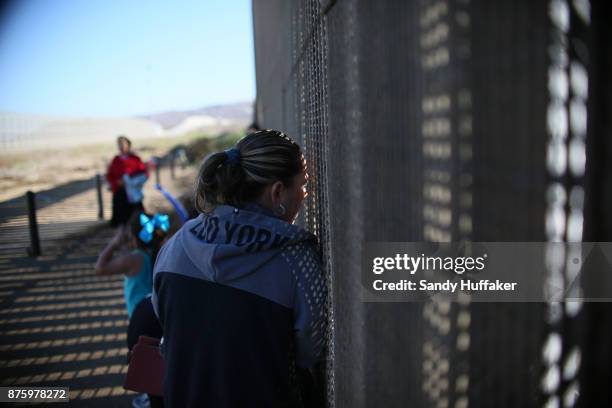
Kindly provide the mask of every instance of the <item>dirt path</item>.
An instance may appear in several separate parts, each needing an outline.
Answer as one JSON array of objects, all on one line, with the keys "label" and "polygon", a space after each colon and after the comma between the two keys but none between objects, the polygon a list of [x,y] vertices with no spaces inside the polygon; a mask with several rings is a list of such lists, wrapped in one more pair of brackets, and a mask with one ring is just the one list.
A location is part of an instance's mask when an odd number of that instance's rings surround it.
[{"label": "dirt path", "polygon": [[[43,255],[36,259],[26,256],[26,249],[29,244],[27,217],[18,211],[0,221],[0,385],[60,386],[69,387],[72,407],[130,407],[133,395],[122,388],[126,367],[126,342],[127,316],[123,299],[123,277],[99,277],[94,275],[93,267],[98,254],[114,232],[104,221],[97,221],[98,208],[95,188],[89,188],[43,206],[39,211],[40,229]],[[171,179],[168,171],[161,171],[161,183],[175,195],[188,190],[192,183],[195,169],[187,168],[176,172],[176,179]],[[168,204],[161,194],[154,190],[152,181],[147,184],[145,206],[148,210],[168,209]],[[110,193],[104,192],[105,221],[110,217]]]}]

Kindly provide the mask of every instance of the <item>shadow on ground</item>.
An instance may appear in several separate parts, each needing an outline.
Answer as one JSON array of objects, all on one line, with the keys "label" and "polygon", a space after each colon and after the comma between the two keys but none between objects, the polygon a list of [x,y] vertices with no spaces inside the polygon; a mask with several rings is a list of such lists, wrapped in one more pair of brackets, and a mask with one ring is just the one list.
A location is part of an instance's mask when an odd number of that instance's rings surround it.
[{"label": "shadow on ground", "polygon": [[96,277],[93,268],[97,255],[114,232],[105,226],[97,226],[76,237],[59,242],[41,258],[12,257],[6,248],[0,256],[4,256],[4,262],[0,264],[0,384],[26,386],[61,386],[70,388],[71,407],[130,407],[133,394],[125,391],[122,386],[126,370],[126,342],[127,316],[123,300],[122,277]]}]

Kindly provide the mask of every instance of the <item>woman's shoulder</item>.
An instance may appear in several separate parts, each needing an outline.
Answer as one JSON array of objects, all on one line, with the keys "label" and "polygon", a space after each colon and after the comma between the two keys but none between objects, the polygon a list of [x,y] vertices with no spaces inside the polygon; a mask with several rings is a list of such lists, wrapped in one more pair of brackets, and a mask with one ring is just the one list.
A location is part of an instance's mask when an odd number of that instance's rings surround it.
[{"label": "woman's shoulder", "polygon": [[132,152],[129,152],[127,155],[128,159],[136,161],[142,162],[142,159],[136,154]]},{"label": "woman's shoulder", "polygon": [[307,265],[316,269],[320,269],[322,264],[322,257],[316,236],[308,232],[307,235],[305,234],[302,239],[289,243],[284,249],[282,258],[291,266],[298,269],[305,269],[301,266]]},{"label": "woman's shoulder", "polygon": [[289,246],[297,246],[304,250],[318,254],[320,250],[319,244],[318,237],[309,231],[299,226],[291,226],[294,227],[293,235],[293,238],[289,244]]}]

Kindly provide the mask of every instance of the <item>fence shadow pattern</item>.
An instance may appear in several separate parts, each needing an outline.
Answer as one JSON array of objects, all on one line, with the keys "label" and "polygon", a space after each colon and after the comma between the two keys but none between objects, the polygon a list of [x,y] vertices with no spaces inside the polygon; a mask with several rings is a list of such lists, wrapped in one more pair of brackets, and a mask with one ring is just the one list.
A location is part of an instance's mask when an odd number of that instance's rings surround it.
[{"label": "fence shadow pattern", "polygon": [[25,256],[0,268],[0,385],[5,386],[53,386],[70,388],[71,406],[104,407],[121,407],[130,406],[133,395],[122,388],[125,373],[127,352],[126,343],[127,315],[123,299],[123,286],[122,277],[99,277],[94,275],[93,267],[99,252],[112,236],[113,231],[104,227],[99,227],[65,241],[55,247],[48,247],[44,259],[34,260]]},{"label": "fence shadow pattern", "polygon": [[[607,241],[611,239],[610,190],[612,145],[608,139],[612,112],[608,74],[612,64],[606,45],[612,32],[605,24],[611,13],[600,1],[490,2],[479,0],[424,0],[413,2],[375,2],[359,0],[284,1],[253,2],[257,82],[256,116],[261,126],[282,129],[299,140],[304,148],[311,176],[310,195],[301,221],[319,236],[332,293],[329,305],[330,332],[326,376],[328,406],[414,406],[431,407],[600,406],[612,404],[612,392],[603,380],[611,376],[612,312],[606,304],[475,304],[467,297],[456,303],[439,302],[390,304],[360,302],[361,249],[367,241]],[[572,282],[571,254],[562,254],[547,271],[551,282]]]},{"label": "fence shadow pattern", "polygon": [[[28,256],[30,245],[26,199],[18,198],[0,203],[0,350],[0,385],[70,387],[71,406],[94,407],[129,407],[134,394],[122,388],[127,366],[126,332],[128,322],[123,297],[123,277],[95,277],[94,266],[99,253],[115,232],[107,225],[111,210],[111,193],[102,189],[104,220],[98,220],[99,211],[96,180],[90,179],[70,183],[36,194],[37,216],[42,255],[35,258]],[[157,174],[165,188],[178,197],[193,185],[194,168],[172,170],[165,168]],[[145,187],[145,209],[171,213],[171,206],[149,181]],[[177,220],[173,218],[173,228],[178,227]]]}]

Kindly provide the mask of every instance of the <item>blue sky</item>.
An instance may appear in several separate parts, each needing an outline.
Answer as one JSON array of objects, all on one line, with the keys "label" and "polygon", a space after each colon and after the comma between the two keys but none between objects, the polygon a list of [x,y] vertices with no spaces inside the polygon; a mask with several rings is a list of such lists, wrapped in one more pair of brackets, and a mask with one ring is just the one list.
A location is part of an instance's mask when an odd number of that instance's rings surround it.
[{"label": "blue sky", "polygon": [[0,111],[77,116],[125,116],[195,108],[217,104],[253,100],[255,96],[251,0],[19,0],[12,2],[0,21]]}]

